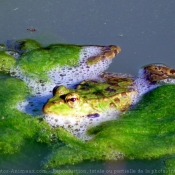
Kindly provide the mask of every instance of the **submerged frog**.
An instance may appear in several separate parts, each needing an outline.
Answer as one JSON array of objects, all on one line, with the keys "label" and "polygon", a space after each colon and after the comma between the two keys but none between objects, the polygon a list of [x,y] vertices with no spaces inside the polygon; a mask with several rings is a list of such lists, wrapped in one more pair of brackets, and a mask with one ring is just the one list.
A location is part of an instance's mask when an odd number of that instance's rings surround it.
[{"label": "submerged frog", "polygon": [[129,107],[138,102],[141,96],[147,92],[165,83],[175,83],[175,70],[169,67],[162,64],[153,64],[142,67],[139,72],[139,76],[136,78],[130,75],[126,75],[111,73],[105,73],[105,72],[101,74],[98,81],[86,80],[79,84],[76,89],[69,89],[64,86],[60,86],[53,89],[53,97],[49,99],[47,103],[43,106],[43,112],[46,114],[45,119],[50,125],[55,127],[60,126],[66,129],[73,134],[78,137],[86,140],[92,138],[87,136],[86,131],[87,133],[88,128],[95,126],[104,121],[116,119],[120,113],[126,111]]},{"label": "submerged frog", "polygon": [[101,72],[105,71],[112,62],[112,60],[121,50],[119,46],[111,45],[107,46],[89,45],[79,46],[81,45],[54,44],[46,47],[42,47],[39,43],[33,40],[25,39],[27,40],[13,41],[8,41],[6,50],[0,51],[0,72],[7,73],[14,77],[21,79],[25,82],[32,91],[32,95],[35,97],[30,98],[23,102],[18,105],[18,109],[24,112],[32,114],[41,114],[43,105],[51,95],[51,90],[56,86],[63,85],[67,87],[73,87],[77,84],[84,80],[89,79],[96,79]]}]

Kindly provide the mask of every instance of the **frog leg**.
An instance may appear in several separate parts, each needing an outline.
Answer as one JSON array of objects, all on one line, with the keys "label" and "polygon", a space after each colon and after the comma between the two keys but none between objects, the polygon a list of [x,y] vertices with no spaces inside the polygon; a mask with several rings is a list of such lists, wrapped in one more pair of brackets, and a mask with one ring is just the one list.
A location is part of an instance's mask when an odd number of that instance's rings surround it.
[{"label": "frog leg", "polygon": [[101,47],[101,53],[98,54],[92,57],[88,58],[87,63],[89,65],[93,65],[101,61],[102,60],[106,59],[110,60],[114,58],[121,50],[122,49],[118,46],[112,45],[108,46],[99,46],[97,47]]},{"label": "frog leg", "polygon": [[160,82],[169,83],[173,83],[174,85],[175,81],[175,69],[172,68],[163,64],[149,64],[151,65],[147,65],[141,68],[141,71],[140,71],[144,79],[145,78],[148,82],[153,83],[162,83]]},{"label": "frog leg", "polygon": [[130,82],[130,83],[134,81],[134,77],[133,76],[129,74],[115,73],[102,72],[100,75],[100,78],[104,81],[105,81],[109,83],[117,83],[117,84],[121,82]]}]

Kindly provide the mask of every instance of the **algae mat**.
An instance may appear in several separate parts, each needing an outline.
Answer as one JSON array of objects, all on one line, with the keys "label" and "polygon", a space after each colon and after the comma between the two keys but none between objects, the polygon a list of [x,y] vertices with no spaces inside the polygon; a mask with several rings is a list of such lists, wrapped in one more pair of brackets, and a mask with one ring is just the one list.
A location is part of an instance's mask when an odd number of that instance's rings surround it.
[{"label": "algae mat", "polygon": [[175,129],[174,125],[175,121],[175,85],[167,85],[158,88],[146,94],[140,102],[124,114],[117,121],[110,121],[90,130],[89,134],[95,134],[95,138],[88,142],[81,141],[59,127],[55,129],[50,127],[44,122],[40,116],[36,117],[31,117],[30,115],[24,114],[15,109],[15,105],[19,100],[23,100],[29,93],[29,91],[25,84],[20,80],[13,78],[2,78],[0,82],[0,97],[1,101],[0,106],[0,114],[1,118],[0,123],[0,153],[2,157],[12,155],[14,156],[20,153],[21,149],[25,149],[27,142],[29,146],[32,142],[38,142],[42,149],[47,149],[47,154],[42,165],[42,169],[49,169],[58,168],[60,165],[73,164],[81,162],[85,160],[116,160],[125,158],[128,159],[149,159],[147,160],[163,158],[164,162],[162,165],[162,171],[171,173],[175,164],[175,160],[173,157],[175,153]]}]

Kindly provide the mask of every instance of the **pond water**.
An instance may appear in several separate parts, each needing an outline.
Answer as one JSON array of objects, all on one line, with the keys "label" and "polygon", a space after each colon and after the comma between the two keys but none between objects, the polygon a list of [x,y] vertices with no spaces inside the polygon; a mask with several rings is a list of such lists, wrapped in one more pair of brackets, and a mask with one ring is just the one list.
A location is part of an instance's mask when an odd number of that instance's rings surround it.
[{"label": "pond water", "polygon": [[[0,174],[12,174],[16,171],[25,170],[33,170],[38,172],[36,173],[31,173],[34,174],[53,174],[53,172],[58,172],[58,174],[61,174],[61,172],[74,172],[81,175],[81,174],[85,174],[89,175],[93,174],[102,175],[106,175],[110,174],[111,175],[115,174],[120,175],[127,175],[132,174],[136,175],[143,174],[159,174],[158,171],[162,169],[163,164],[163,160],[159,159],[160,160],[128,160],[110,161],[106,162],[100,161],[85,161],[81,163],[73,165],[69,165],[61,166],[55,169],[47,169],[43,171],[42,167],[47,160],[48,156],[48,153],[51,151],[46,145],[37,143],[31,143],[29,140],[23,147],[20,152],[16,153],[15,155],[7,156],[1,156],[0,159]],[[28,173],[23,173],[26,174]]]},{"label": "pond water", "polygon": [[[175,61],[174,57],[175,51],[174,47],[175,41],[175,22],[174,18],[175,14],[175,0],[166,1],[162,0],[129,0],[131,1],[123,0],[87,0],[44,0],[20,0],[16,1],[12,0],[0,0],[0,21],[1,25],[0,30],[0,43],[5,43],[7,39],[17,39],[30,38],[35,39],[45,45],[52,43],[85,44],[111,45],[113,44],[121,46],[122,51],[113,62],[108,71],[126,73],[137,75],[138,69],[142,66],[151,63],[164,63],[175,68]],[[0,157],[0,169],[41,169],[41,165],[47,156],[49,149],[44,145],[31,143],[24,147],[22,151],[14,156]],[[146,161],[133,160],[135,161],[99,162],[84,162],[78,165],[62,167],[64,169],[84,169],[89,172],[85,174],[114,174],[114,172],[100,172],[100,170],[130,169],[136,170],[155,169],[162,165],[162,160]],[[37,30],[33,32],[26,29],[33,29]],[[131,174],[131,172],[125,173],[117,174]],[[88,170],[99,170],[98,172],[92,171]],[[132,173],[136,175],[141,173]]]}]

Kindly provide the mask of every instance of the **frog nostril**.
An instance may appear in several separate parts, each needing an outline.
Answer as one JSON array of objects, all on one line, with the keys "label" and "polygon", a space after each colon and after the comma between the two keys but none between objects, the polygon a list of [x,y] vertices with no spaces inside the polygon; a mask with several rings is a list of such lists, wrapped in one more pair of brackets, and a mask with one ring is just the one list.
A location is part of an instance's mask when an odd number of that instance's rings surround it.
[{"label": "frog nostril", "polygon": [[60,95],[60,98],[63,100],[65,100],[66,95]]}]

